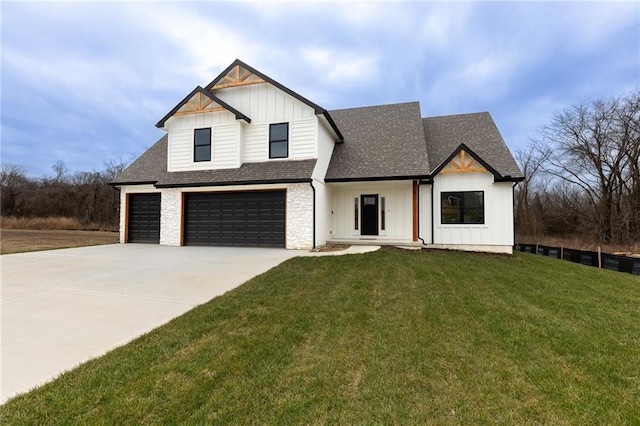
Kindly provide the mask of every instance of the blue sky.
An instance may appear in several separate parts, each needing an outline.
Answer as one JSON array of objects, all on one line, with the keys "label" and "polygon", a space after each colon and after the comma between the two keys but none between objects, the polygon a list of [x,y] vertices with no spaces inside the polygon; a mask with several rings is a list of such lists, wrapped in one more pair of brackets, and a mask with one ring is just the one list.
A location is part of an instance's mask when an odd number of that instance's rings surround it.
[{"label": "blue sky", "polygon": [[129,161],[146,150],[163,134],[154,125],[197,85],[206,85],[237,57],[293,90],[328,109],[334,109],[420,100],[423,117],[489,110],[512,151],[527,145],[537,129],[548,123],[552,114],[580,101],[620,95],[640,87],[640,3],[636,2],[526,2],[462,2],[254,3],[152,2],[59,3],[1,2],[1,162],[22,165],[30,176],[53,175],[51,167],[58,159],[65,162],[70,172],[102,170],[105,161]]}]

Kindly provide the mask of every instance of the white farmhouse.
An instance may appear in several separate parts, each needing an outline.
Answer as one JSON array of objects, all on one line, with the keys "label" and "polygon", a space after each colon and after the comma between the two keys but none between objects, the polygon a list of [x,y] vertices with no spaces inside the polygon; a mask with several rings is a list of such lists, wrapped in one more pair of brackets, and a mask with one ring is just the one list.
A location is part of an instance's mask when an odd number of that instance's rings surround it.
[{"label": "white farmhouse", "polygon": [[170,245],[255,246],[307,249],[328,243],[417,245],[427,247],[510,253],[514,242],[513,187],[523,176],[488,112],[423,118],[417,102],[328,111],[237,59],[205,88],[198,86],[156,124],[167,133],[111,183],[121,190],[121,243],[147,242]]}]

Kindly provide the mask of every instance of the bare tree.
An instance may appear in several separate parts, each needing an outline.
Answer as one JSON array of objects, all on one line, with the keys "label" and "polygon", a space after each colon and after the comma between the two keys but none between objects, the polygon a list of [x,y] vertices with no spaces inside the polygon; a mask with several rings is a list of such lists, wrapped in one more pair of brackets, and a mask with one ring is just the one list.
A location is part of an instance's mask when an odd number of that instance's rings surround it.
[{"label": "bare tree", "polygon": [[23,168],[16,165],[3,165],[0,174],[0,187],[2,199],[0,206],[0,213],[4,216],[33,217],[41,217],[62,216],[77,218],[83,225],[94,224],[100,227],[115,228],[119,220],[119,192],[108,184],[126,167],[122,161],[114,161],[106,162],[104,171],[80,172],[69,175],[67,167],[62,161],[58,161],[52,167],[55,173],[54,177],[43,177],[39,179],[31,179],[27,177]]},{"label": "bare tree", "polygon": [[65,177],[68,171],[68,169],[64,162],[61,160],[57,160],[52,166],[53,172],[54,170],[55,175],[53,179],[57,182],[61,182],[65,180]]},{"label": "bare tree", "polygon": [[14,164],[1,165],[0,172],[0,192],[1,196],[0,205],[0,210],[3,215],[14,215],[19,213],[20,205],[19,198],[23,191],[25,186],[28,182],[25,171],[22,167]]},{"label": "bare tree", "polygon": [[640,145],[640,92],[635,92],[619,98],[603,99],[581,103],[554,115],[549,125],[544,128],[536,141],[537,156],[544,158],[542,169],[546,174],[565,182],[568,186],[562,188],[563,208],[572,209],[579,217],[586,229],[591,229],[598,240],[605,242],[628,243],[639,238],[638,210],[640,203],[638,185]]},{"label": "bare tree", "polygon": [[545,158],[534,144],[525,148],[519,149],[516,153],[515,157],[524,175],[524,180],[517,185],[515,195],[515,205],[516,227],[519,234],[524,235],[539,235],[542,231],[542,216],[541,203],[535,203],[534,200],[540,200],[537,196],[540,189],[542,189],[543,185],[539,177],[543,162]]}]

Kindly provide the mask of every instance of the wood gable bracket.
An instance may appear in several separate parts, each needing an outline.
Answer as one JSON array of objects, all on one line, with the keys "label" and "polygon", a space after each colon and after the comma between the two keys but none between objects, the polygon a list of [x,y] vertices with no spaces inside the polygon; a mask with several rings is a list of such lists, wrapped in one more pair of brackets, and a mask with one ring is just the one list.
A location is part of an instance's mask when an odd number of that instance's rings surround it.
[{"label": "wood gable bracket", "polygon": [[265,80],[238,64],[230,68],[229,72],[216,82],[210,89],[211,90],[221,89],[231,87],[243,86],[248,85],[261,83],[265,83]]},{"label": "wood gable bracket", "polygon": [[227,111],[235,115],[236,120],[243,120],[247,123],[251,123],[251,119],[225,102],[214,94],[205,90],[202,87],[198,86],[156,124],[156,127],[163,128],[166,122],[170,117],[175,116],[223,111]]},{"label": "wood gable bracket", "polygon": [[481,172],[485,172],[488,170],[474,159],[471,155],[467,155],[466,151],[463,149],[461,149],[458,155],[454,158],[442,169],[441,173],[464,173]]},{"label": "wood gable bracket", "polygon": [[217,103],[211,98],[201,91],[197,91],[191,98],[174,113],[175,116],[185,115],[199,113],[223,111],[227,109]]}]

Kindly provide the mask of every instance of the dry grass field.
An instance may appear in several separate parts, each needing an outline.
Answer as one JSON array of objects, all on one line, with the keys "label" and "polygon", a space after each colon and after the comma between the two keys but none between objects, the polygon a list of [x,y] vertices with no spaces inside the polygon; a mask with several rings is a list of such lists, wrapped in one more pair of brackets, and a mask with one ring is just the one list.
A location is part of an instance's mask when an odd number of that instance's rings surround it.
[{"label": "dry grass field", "polygon": [[118,232],[94,231],[64,230],[35,230],[13,229],[2,229],[0,232],[0,254],[5,254],[47,250],[63,248],[77,247],[118,243]]}]

